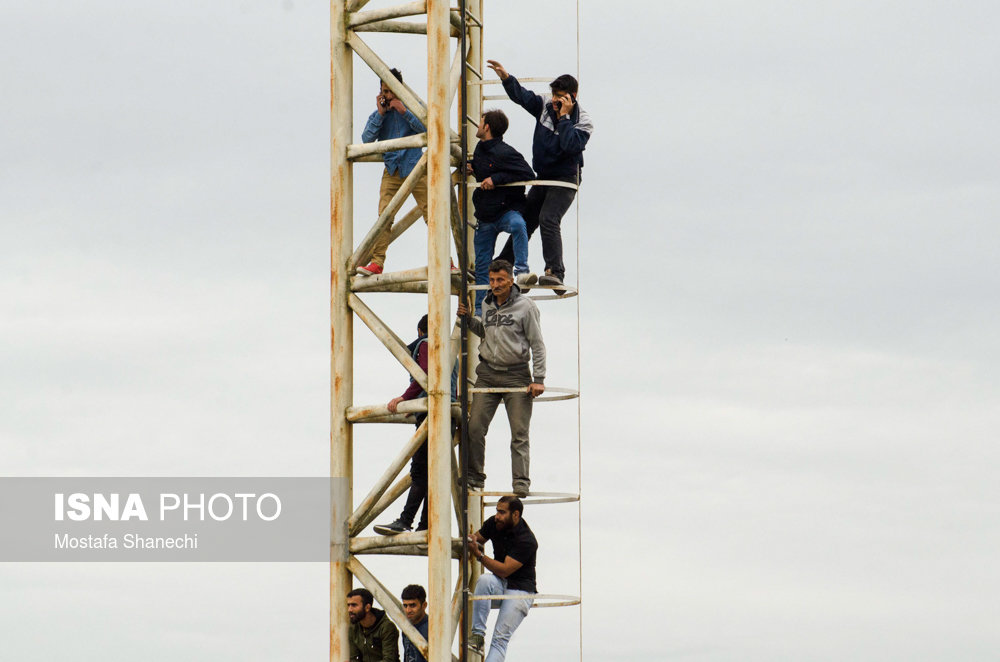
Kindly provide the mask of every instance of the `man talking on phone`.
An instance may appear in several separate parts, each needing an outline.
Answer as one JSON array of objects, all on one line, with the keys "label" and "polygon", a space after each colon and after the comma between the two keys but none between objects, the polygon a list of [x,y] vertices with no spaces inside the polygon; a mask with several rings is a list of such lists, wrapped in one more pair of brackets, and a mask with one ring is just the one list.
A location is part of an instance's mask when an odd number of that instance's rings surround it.
[{"label": "man talking on phone", "polygon": [[[376,97],[376,109],[368,119],[361,138],[365,143],[400,138],[425,132],[425,127],[391,90],[385,82],[381,82],[379,93]],[[379,217],[421,158],[422,152],[421,148],[408,148],[386,152],[383,157],[385,167],[382,175],[378,211]],[[363,276],[382,274],[391,236],[392,222],[391,218],[389,224],[375,241],[368,264],[358,267],[357,272]],[[427,215],[427,200],[426,175],[416,183],[411,194],[416,201],[426,221]],[[403,81],[401,71],[391,68],[392,75],[399,81]]]},{"label": "man talking on phone", "polygon": [[[530,113],[536,120],[533,138],[532,165],[539,179],[560,181],[579,185],[582,179],[583,153],[593,131],[593,125],[588,114],[577,103],[578,81],[567,73],[550,82],[551,95],[539,95],[522,87],[516,78],[508,73],[498,61],[488,60],[488,66],[497,73],[509,98]],[[524,216],[529,237],[540,227],[545,273],[537,282],[541,285],[553,285],[555,294],[562,295],[566,291],[561,287],[565,276],[561,232],[561,220],[576,196],[576,189],[553,186],[533,186],[528,193]],[[513,262],[514,254],[512,243],[509,239],[497,258]]]}]

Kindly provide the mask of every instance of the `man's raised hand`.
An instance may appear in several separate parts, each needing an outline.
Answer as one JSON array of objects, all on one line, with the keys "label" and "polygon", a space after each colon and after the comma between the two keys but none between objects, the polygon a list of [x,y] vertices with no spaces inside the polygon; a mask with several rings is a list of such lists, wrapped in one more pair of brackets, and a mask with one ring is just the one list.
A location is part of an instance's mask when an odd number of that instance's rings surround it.
[{"label": "man's raised hand", "polygon": [[487,60],[489,68],[495,71],[499,78],[503,81],[507,79],[509,75],[505,69],[502,64],[497,61],[493,60]]}]

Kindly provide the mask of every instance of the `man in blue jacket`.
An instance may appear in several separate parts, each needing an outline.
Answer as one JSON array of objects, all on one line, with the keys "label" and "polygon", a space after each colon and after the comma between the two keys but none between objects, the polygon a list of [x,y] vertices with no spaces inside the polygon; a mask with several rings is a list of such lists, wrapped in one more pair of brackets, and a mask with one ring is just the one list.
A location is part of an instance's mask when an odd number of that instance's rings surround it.
[{"label": "man in blue jacket", "polygon": [[[478,140],[469,169],[481,185],[473,192],[473,202],[478,223],[474,238],[476,285],[486,285],[488,281],[488,268],[492,260],[499,231],[509,233],[512,246],[515,279],[525,293],[538,277],[528,271],[528,235],[523,212],[526,202],[524,186],[510,187],[502,186],[512,182],[532,180],[535,176],[522,155],[502,139],[509,125],[508,117],[500,110],[490,110],[483,114],[476,136]],[[479,315],[486,290],[477,290],[475,312]]]},{"label": "man in blue jacket", "polygon": [[[367,143],[379,140],[389,140],[423,133],[427,130],[417,117],[395,96],[386,83],[382,81],[379,93],[376,98],[376,109],[369,117],[362,135],[363,142]],[[408,148],[387,152],[383,156],[385,168],[382,175],[378,208],[379,217],[407,177],[410,174],[422,155],[421,148]],[[382,274],[391,234],[392,220],[376,240],[373,247],[370,261],[367,265],[358,267],[357,272],[362,275]],[[412,194],[426,221],[427,215],[427,200],[426,177],[421,177],[412,190]],[[402,83],[402,75],[399,70],[392,68],[391,73]]]},{"label": "man in blue jacket", "polygon": [[[582,180],[583,152],[593,131],[593,125],[588,114],[577,104],[578,81],[567,73],[550,82],[551,95],[542,96],[522,87],[515,77],[509,74],[498,61],[488,59],[488,66],[497,73],[509,98],[530,113],[536,121],[533,137],[532,164],[539,179],[559,181],[579,185]],[[545,273],[538,282],[544,285],[553,285],[557,295],[566,291],[560,287],[565,276],[562,251],[561,220],[576,196],[576,189],[553,186],[533,186],[527,196],[525,219],[529,238],[538,227],[541,234]],[[509,240],[497,258],[510,261],[515,253]]]}]

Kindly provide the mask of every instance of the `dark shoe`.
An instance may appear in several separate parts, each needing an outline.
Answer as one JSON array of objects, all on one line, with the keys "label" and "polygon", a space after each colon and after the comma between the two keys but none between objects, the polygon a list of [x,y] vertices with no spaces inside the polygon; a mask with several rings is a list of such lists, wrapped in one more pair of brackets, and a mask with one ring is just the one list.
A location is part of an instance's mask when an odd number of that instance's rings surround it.
[{"label": "dark shoe", "polygon": [[[549,269],[546,269],[545,275],[541,276],[538,280],[539,285],[558,286],[563,285],[563,281],[557,276],[553,275]],[[557,296],[563,296],[566,292],[566,288],[554,287],[552,292]]]},{"label": "dark shoe", "polygon": [[529,491],[528,487],[521,485],[514,485],[513,490],[514,494],[519,498],[523,498],[529,496]]},{"label": "dark shoe", "polygon": [[484,649],[485,642],[484,635],[474,632],[469,635],[468,642],[468,649],[472,652],[482,657],[485,653],[485,647]]},{"label": "dark shoe", "polygon": [[415,530],[417,532],[424,531],[428,529],[428,524],[423,522],[419,524]]},{"label": "dark shoe", "polygon": [[388,536],[395,535],[409,531],[411,529],[410,525],[405,524],[402,520],[398,519],[387,525],[377,525],[373,527],[374,531],[379,534]]}]

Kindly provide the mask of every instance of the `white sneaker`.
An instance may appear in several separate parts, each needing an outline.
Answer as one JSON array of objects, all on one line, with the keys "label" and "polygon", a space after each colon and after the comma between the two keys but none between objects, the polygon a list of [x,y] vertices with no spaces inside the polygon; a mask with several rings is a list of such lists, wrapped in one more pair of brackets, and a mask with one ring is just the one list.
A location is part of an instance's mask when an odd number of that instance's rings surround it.
[{"label": "white sneaker", "polygon": [[526,293],[530,291],[532,285],[536,284],[538,281],[538,276],[533,273],[521,273],[516,278],[516,282],[522,293]]}]

